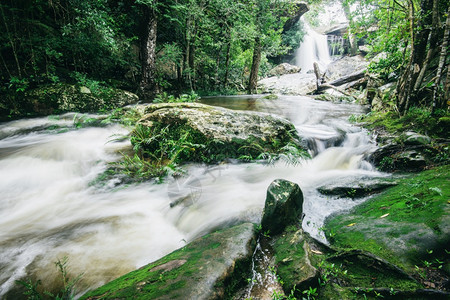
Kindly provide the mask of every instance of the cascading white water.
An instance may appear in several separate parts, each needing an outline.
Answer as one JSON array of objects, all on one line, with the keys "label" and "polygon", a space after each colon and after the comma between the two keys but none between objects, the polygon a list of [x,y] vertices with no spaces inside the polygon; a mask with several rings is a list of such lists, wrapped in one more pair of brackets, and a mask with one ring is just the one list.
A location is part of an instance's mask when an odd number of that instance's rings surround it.
[{"label": "cascading white water", "polygon": [[313,70],[313,63],[316,62],[318,63],[321,70],[324,71],[329,63],[331,62],[328,45],[327,36],[320,34],[313,30],[307,22],[303,22],[305,30],[305,34],[303,40],[298,48],[295,53],[295,64],[301,68],[301,73],[306,73],[311,70]]},{"label": "cascading white water", "polygon": [[[317,156],[298,165],[286,165],[282,162],[270,166],[254,163],[211,166],[193,165],[187,167],[190,178],[187,182],[195,183],[196,197],[190,202],[170,207],[174,185],[180,183],[169,180],[162,184],[145,183],[126,186],[115,186],[115,181],[103,188],[90,184],[106,168],[107,162],[118,159],[117,151],[129,146],[128,142],[111,142],[115,134],[127,134],[126,130],[116,125],[103,128],[65,129],[44,129],[71,125],[69,120],[62,118],[57,120],[46,118],[17,121],[0,125],[0,252],[0,298],[14,286],[14,281],[32,275],[47,284],[58,276],[53,262],[65,256],[69,258],[71,275],[84,274],[79,286],[81,294],[125,273],[157,259],[205,233],[225,225],[244,220],[259,223],[264,203],[267,186],[276,178],[283,178],[298,183],[303,190],[305,201],[303,227],[315,237],[323,238],[320,228],[326,216],[334,212],[354,206],[358,201],[323,196],[317,192],[316,187],[344,178],[354,179],[381,176],[362,157],[375,148],[366,132],[347,123],[348,116],[361,111],[360,106],[348,104],[335,104],[313,100],[307,97],[283,97],[275,101],[252,98],[252,106],[257,110],[281,114],[292,121],[301,135],[315,145]],[[235,107],[236,102],[245,101],[237,97],[229,97],[219,103]],[[330,147],[329,139],[341,136],[339,146]],[[187,184],[187,193],[193,192]]]},{"label": "cascading white water", "polygon": [[345,40],[342,36],[330,35],[328,37],[328,42],[330,51],[329,51],[331,56],[342,55],[344,50],[344,46]]}]

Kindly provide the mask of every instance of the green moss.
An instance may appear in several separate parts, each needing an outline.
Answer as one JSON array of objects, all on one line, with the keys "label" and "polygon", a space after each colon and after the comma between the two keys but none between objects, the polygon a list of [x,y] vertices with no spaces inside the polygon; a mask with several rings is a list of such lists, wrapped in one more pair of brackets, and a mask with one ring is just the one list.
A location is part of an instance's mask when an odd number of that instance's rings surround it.
[{"label": "green moss", "polygon": [[448,112],[444,111],[440,111],[433,113],[428,109],[424,109],[413,107],[403,117],[391,111],[387,112],[373,112],[361,117],[359,121],[363,122],[365,127],[372,130],[377,129],[381,129],[393,134],[400,134],[404,132],[412,130],[432,137],[449,138],[449,133],[448,122],[445,121],[450,118]]},{"label": "green moss", "polygon": [[350,212],[335,216],[327,220],[325,227],[326,236],[333,245],[342,248],[356,248],[368,251],[403,267],[410,271],[414,270],[414,265],[419,263],[426,250],[435,249],[435,253],[443,252],[448,236],[442,235],[442,228],[448,220],[450,209],[450,184],[449,166],[447,165],[412,176],[400,180],[398,185],[389,189],[356,207]]},{"label": "green moss", "polygon": [[305,264],[306,254],[304,248],[305,241],[301,230],[296,226],[289,226],[282,234],[276,237],[273,245],[273,249],[277,275],[282,281],[284,291],[288,293],[295,287],[300,290],[308,288],[305,286],[298,286],[299,281],[305,280],[310,274],[306,271],[310,266]]},{"label": "green moss", "polygon": [[[175,251],[159,260],[143,267],[137,270],[124,275],[97,289],[82,296],[81,299],[184,299],[189,290],[194,289],[207,275],[206,270],[200,271],[207,266],[213,266],[224,258],[218,257],[217,253],[222,245],[223,240],[226,240],[235,235],[239,235],[242,230],[247,230],[248,226],[241,225],[218,231],[203,237],[184,247]],[[238,286],[241,280],[240,276],[247,276],[245,266],[248,266],[248,262],[237,261],[234,268],[237,275],[228,278],[226,284],[228,288]],[[224,279],[217,280],[218,285],[224,286]]]}]

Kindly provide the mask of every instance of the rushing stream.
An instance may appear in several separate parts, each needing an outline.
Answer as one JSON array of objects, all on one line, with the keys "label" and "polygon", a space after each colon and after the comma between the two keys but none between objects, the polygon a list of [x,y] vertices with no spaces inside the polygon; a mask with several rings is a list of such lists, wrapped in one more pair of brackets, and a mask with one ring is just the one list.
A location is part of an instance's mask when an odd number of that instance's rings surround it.
[{"label": "rushing stream", "polygon": [[[136,185],[116,186],[114,181],[102,188],[91,183],[106,169],[107,163],[120,158],[118,151],[129,146],[128,141],[114,141],[114,136],[127,134],[126,130],[117,125],[76,129],[73,124],[73,113],[59,117],[22,120],[0,124],[0,280],[0,299],[15,286],[15,280],[32,277],[48,284],[58,276],[54,262],[66,256],[69,260],[69,269],[72,274],[84,274],[78,286],[80,294],[165,255],[204,233],[228,224],[245,220],[256,222],[260,220],[267,188],[273,179],[282,178],[298,183],[303,191],[305,200],[303,228],[315,237],[323,239],[320,229],[326,216],[339,210],[350,208],[363,200],[340,199],[321,195],[315,190],[319,186],[341,180],[360,180],[365,178],[384,176],[374,170],[363,158],[376,147],[366,132],[348,123],[349,115],[362,113],[361,106],[316,101],[306,97],[282,96],[276,100],[264,100],[257,96],[247,97],[205,98],[202,102],[231,108],[263,111],[282,115],[291,120],[307,143],[314,158],[295,166],[281,162],[274,165],[251,163],[231,163],[214,166],[194,165],[188,166],[190,177],[184,180],[168,180],[162,184],[145,183]],[[170,207],[174,194],[191,194],[192,202]]]}]

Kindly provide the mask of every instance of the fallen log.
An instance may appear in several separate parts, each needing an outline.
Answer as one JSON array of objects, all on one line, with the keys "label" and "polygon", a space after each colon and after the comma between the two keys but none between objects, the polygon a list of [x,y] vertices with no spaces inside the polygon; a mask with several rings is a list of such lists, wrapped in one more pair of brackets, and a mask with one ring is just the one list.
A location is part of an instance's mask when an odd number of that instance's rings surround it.
[{"label": "fallen log", "polygon": [[318,63],[315,61],[313,65],[314,69],[314,73],[316,77],[316,89],[315,93],[318,93],[322,91],[330,88],[335,90],[341,93],[346,96],[350,97],[355,98],[354,96],[347,92],[337,87],[338,86],[359,81],[363,79],[366,71],[365,69],[340,78],[329,83],[325,83],[324,73],[323,76],[320,71]]},{"label": "fallen log", "polygon": [[323,90],[328,89],[330,88],[335,90],[341,93],[346,96],[353,98],[355,98],[354,96],[347,92],[337,87],[330,84],[324,83],[319,86],[319,90]]},{"label": "fallen log", "polygon": [[339,86],[344,84],[358,80],[364,77],[366,73],[366,71],[368,70],[364,69],[363,70],[355,72],[346,76],[344,76],[329,83],[335,86]]}]

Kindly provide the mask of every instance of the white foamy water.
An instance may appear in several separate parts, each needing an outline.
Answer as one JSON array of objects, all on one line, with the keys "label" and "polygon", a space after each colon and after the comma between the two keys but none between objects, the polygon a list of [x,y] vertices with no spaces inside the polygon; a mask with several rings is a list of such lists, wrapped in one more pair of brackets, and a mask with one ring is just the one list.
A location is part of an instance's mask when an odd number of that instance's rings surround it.
[{"label": "white foamy water", "polygon": [[[125,135],[128,131],[116,125],[100,128],[88,128],[58,132],[41,127],[67,121],[44,118],[0,124],[0,154],[0,298],[13,287],[15,280],[30,276],[49,282],[58,275],[54,263],[65,256],[69,257],[69,268],[72,275],[84,273],[79,287],[80,294],[161,257],[203,234],[220,227],[242,221],[259,222],[264,204],[267,187],[274,179],[281,178],[298,183],[305,194],[303,227],[314,236],[323,239],[320,229],[326,216],[334,212],[354,206],[358,201],[323,196],[316,192],[316,187],[339,180],[383,176],[362,158],[376,148],[367,133],[347,122],[349,115],[361,112],[361,108],[356,105],[321,102],[305,97],[283,97],[277,100],[263,100],[253,96],[251,105],[257,110],[281,114],[293,122],[299,132],[315,150],[311,152],[315,157],[296,166],[288,166],[281,162],[271,166],[260,164],[223,164],[216,166],[192,165],[188,167],[189,178],[183,182],[172,179],[162,184],[146,183],[105,188],[90,184],[106,169],[107,163],[119,158],[118,150],[129,146],[128,142],[111,142],[114,135]],[[247,98],[228,97],[220,100],[221,105],[235,108],[246,107]],[[174,201],[174,190],[180,194],[192,195],[189,200],[171,208],[170,203]]]},{"label": "white foamy water", "polygon": [[310,25],[305,22],[303,22],[305,30],[305,34],[299,48],[295,51],[295,64],[300,67],[302,73],[306,73],[309,71],[313,70],[313,66],[314,62],[317,62],[321,71],[324,72],[329,63],[331,63],[331,58],[329,52],[327,37],[326,35],[320,34],[310,27]]}]

